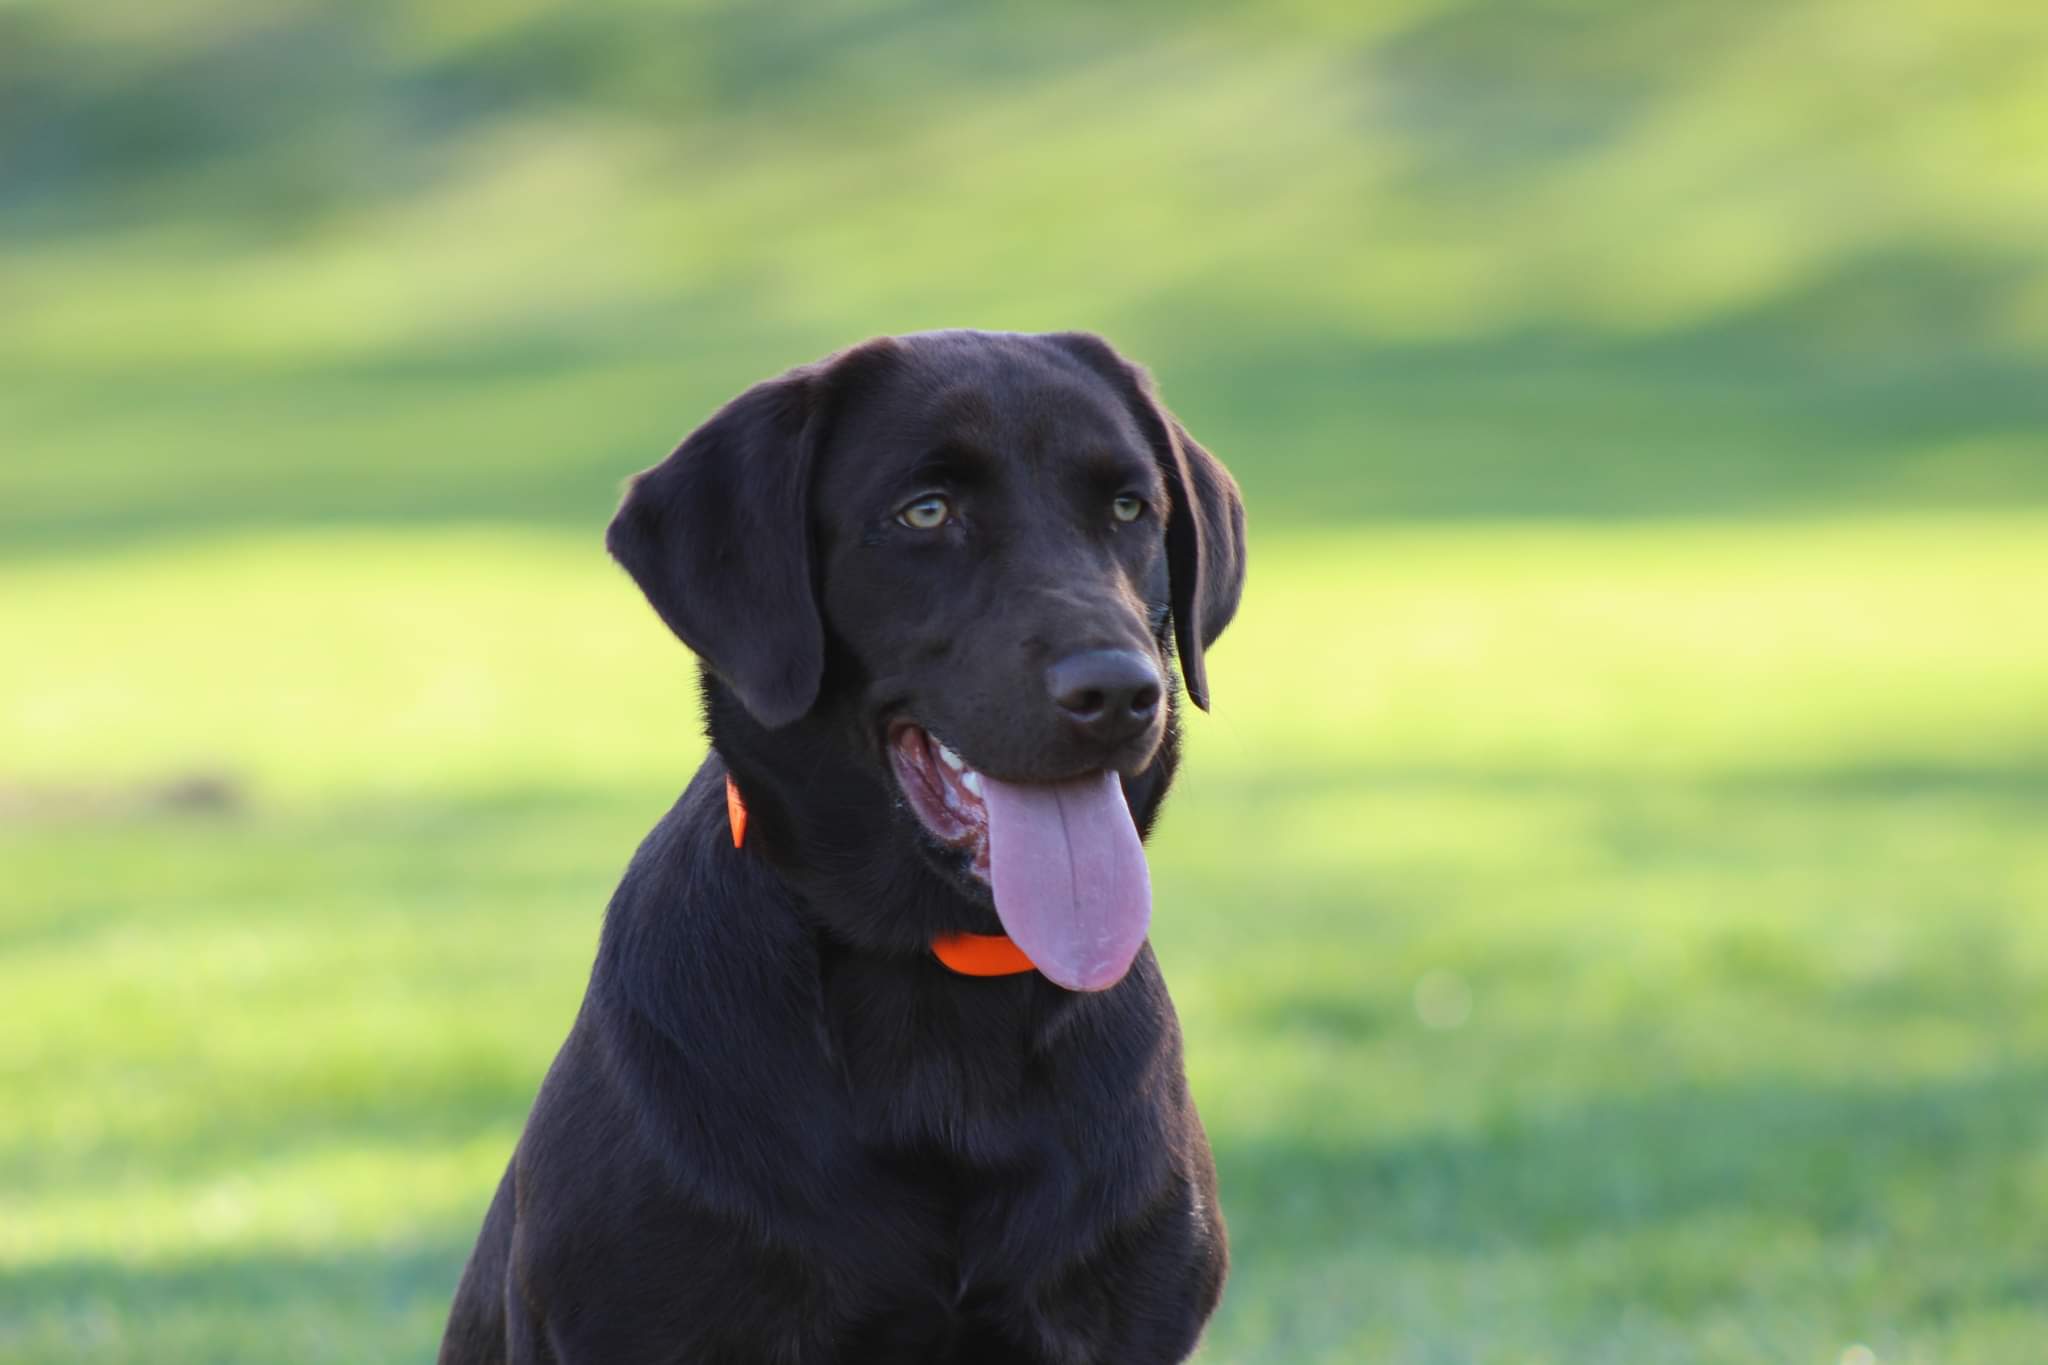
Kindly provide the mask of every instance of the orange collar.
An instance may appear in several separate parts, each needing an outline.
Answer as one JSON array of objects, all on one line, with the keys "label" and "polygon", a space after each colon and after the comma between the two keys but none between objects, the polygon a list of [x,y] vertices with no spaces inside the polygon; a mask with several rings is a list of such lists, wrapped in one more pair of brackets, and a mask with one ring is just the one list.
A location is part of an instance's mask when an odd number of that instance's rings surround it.
[{"label": "orange collar", "polygon": [[1035,971],[1035,963],[1006,935],[982,935],[963,932],[935,937],[931,942],[931,950],[941,963],[957,974],[979,977],[1015,975]]},{"label": "orange collar", "polygon": [[[1035,964],[1008,936],[956,933],[934,937],[930,950],[944,966],[958,974],[979,977],[1015,975],[1035,971]],[[747,809],[733,778],[728,774],[726,781],[726,803],[733,844],[736,849],[743,847],[747,826]]]}]

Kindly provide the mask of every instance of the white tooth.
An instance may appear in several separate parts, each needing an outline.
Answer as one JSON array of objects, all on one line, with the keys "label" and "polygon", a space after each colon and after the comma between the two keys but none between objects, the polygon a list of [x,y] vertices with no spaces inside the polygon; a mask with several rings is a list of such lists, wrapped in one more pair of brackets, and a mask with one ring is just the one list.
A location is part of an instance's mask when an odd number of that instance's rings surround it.
[{"label": "white tooth", "polygon": [[963,770],[964,762],[958,754],[949,747],[942,743],[936,743],[935,746],[939,757],[946,765],[956,771]]},{"label": "white tooth", "polygon": [[968,791],[977,797],[982,796],[982,779],[980,774],[973,770],[969,769],[962,772],[960,783]]}]

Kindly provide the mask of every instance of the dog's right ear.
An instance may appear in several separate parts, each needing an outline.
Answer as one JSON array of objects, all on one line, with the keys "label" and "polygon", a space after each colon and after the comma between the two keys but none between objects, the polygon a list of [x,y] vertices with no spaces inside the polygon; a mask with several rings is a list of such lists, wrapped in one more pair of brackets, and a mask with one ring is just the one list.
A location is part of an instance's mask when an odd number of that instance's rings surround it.
[{"label": "dog's right ear", "polygon": [[821,686],[824,656],[823,626],[813,590],[807,496],[815,453],[820,367],[804,367],[748,389],[688,436],[665,461],[635,477],[605,536],[608,550],[638,584],[663,621],[732,689],[750,713],[769,729],[785,725],[809,711]]},{"label": "dog's right ear", "polygon": [[1245,512],[1239,489],[1223,465],[1196,441],[1160,401],[1148,373],[1091,332],[1067,332],[1046,337],[1118,387],[1152,443],[1171,501],[1165,535],[1170,578],[1171,608],[1183,682],[1190,700],[1205,712],[1209,707],[1205,654],[1235,614],[1245,579]]}]

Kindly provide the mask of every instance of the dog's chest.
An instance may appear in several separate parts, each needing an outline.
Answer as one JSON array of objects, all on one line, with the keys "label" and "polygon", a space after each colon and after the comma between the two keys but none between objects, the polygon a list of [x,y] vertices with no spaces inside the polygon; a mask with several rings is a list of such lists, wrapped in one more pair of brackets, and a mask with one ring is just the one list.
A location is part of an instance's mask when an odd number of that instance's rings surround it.
[{"label": "dog's chest", "polygon": [[1025,1011],[998,1001],[983,1012],[962,1011],[949,1001],[906,997],[839,999],[830,1013],[831,1041],[855,1138],[864,1148],[898,1161],[937,1160],[976,1167],[1010,1165],[1029,1152],[1050,1102],[1060,1061],[1035,1052],[1033,1022]]},{"label": "dog's chest", "polygon": [[905,1244],[918,1246],[915,1291],[965,1305],[1001,1286],[1018,1287],[1059,1266],[1125,1210],[1137,1192],[1158,1186],[1172,1144],[1165,1131],[1170,1118],[1145,1097],[1159,1093],[1154,1074],[1163,1061],[1159,1038],[1143,1021],[1112,1014],[1107,1001],[1044,997],[1000,983],[963,982],[955,989],[892,993],[862,982],[840,982],[851,989],[828,992],[829,1037],[844,1089],[850,1132],[865,1165],[890,1192],[876,1210]]}]

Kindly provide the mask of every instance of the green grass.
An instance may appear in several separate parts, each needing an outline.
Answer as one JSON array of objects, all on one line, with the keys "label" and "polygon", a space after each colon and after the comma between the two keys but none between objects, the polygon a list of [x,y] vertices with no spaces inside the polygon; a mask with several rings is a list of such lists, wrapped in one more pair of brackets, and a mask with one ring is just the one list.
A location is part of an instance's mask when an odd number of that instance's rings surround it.
[{"label": "green grass", "polygon": [[[1159,946],[1186,1021],[1191,1071],[1219,1155],[1238,1266],[1205,1361],[1828,1361],[1860,1342],[1888,1361],[2007,1364],[2048,1334],[2048,841],[2048,632],[2025,624],[2048,522],[2020,516],[1756,526],[1481,528],[1267,537],[1242,620],[1213,656],[1216,715],[1192,720],[1192,761],[1155,847]],[[426,529],[205,539],[0,571],[0,636],[35,667],[0,675],[0,741],[20,775],[0,837],[0,998],[7,1000],[0,1138],[0,1354],[20,1362],[424,1359],[487,1195],[582,989],[604,899],[630,850],[695,760],[687,660],[584,535]],[[136,782],[198,767],[232,776],[242,796],[224,812],[149,805]]]},{"label": "green grass", "polygon": [[1185,6],[855,4],[570,6],[207,0],[204,20],[173,25],[152,5],[17,0],[0,10],[0,76],[12,97],[0,140],[0,262],[7,285],[0,397],[0,540],[49,552],[210,527],[512,519],[588,529],[608,514],[620,480],[747,382],[869,334],[945,326],[1101,329],[1155,369],[1190,428],[1230,460],[1268,524],[1426,518],[1713,516],[2048,503],[2048,195],[2037,152],[2048,127],[2048,10],[1999,0],[1902,0],[1879,22],[1833,0],[1734,6],[1714,0]]}]

